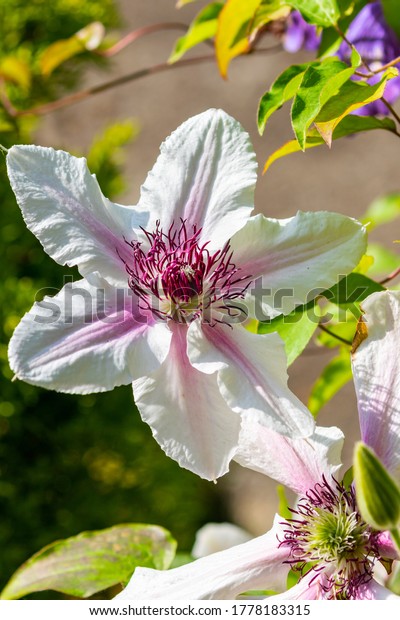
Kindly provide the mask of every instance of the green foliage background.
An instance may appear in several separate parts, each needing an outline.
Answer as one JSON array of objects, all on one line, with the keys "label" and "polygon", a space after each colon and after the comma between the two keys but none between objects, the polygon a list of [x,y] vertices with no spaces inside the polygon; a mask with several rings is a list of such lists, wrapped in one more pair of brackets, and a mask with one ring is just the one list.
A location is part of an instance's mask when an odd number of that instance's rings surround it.
[{"label": "green foliage background", "polygon": [[[0,286],[0,586],[4,585],[15,569],[33,553],[54,540],[71,536],[85,529],[98,529],[124,522],[160,523],[172,532],[182,549],[190,549],[196,529],[206,521],[223,519],[225,515],[212,484],[204,482],[166,457],[151,436],[149,428],[142,422],[134,404],[130,386],[119,388],[110,393],[77,397],[47,391],[19,382],[11,382],[12,376],[7,360],[7,343],[21,316],[29,309],[36,295],[53,294],[62,286],[63,276],[77,273],[57,265],[44,252],[39,243],[26,228],[7,179],[4,160],[0,154],[0,263],[2,267]],[[90,59],[88,54],[70,61],[56,71],[49,84],[44,86],[37,71],[37,55],[50,43],[70,36],[93,20],[99,20],[109,27],[118,25],[119,17],[113,0],[32,0],[28,3],[21,0],[0,0],[0,61],[9,54],[24,58],[34,76],[29,93],[11,84],[8,94],[13,101],[29,106],[45,100],[75,84]],[[120,168],[121,145],[133,138],[137,128],[130,123],[122,123],[97,138],[88,156],[92,171],[96,172],[105,194],[112,198],[124,188]],[[0,142],[6,147],[21,141],[29,141],[33,127],[32,119],[15,122],[10,119],[9,131],[0,134]]]}]

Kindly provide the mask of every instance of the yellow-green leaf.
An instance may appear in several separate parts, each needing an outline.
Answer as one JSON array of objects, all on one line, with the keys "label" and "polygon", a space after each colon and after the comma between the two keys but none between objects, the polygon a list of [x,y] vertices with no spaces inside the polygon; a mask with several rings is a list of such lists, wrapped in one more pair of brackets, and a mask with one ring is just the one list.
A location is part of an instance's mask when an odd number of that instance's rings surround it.
[{"label": "yellow-green leaf", "polygon": [[327,102],[318,115],[315,120],[315,126],[327,145],[331,147],[333,132],[343,118],[359,108],[382,97],[388,80],[398,75],[397,69],[389,69],[377,84],[371,85],[360,82],[349,81],[343,84],[336,95]]},{"label": "yellow-green leaf", "polygon": [[168,62],[172,64],[181,58],[187,51],[205,40],[213,38],[217,32],[218,17],[223,7],[223,2],[213,2],[205,7],[196,17],[191,24],[186,34],[178,39]]},{"label": "yellow-green leaf", "polygon": [[318,66],[320,62],[313,62],[289,66],[274,82],[269,90],[262,97],[259,104],[258,115],[258,125],[259,133],[262,135],[269,117],[287,101],[295,96],[303,78],[305,72],[309,67]]},{"label": "yellow-green leaf", "polygon": [[227,0],[219,16],[217,32],[215,44],[216,48],[217,63],[222,77],[226,77],[228,68],[232,59],[239,55],[249,50],[249,41],[248,36],[251,30],[252,23],[256,12],[262,0],[235,0]]},{"label": "yellow-green leaf", "polygon": [[[351,115],[343,119],[334,130],[332,137],[333,141],[342,137],[376,129],[382,129],[394,132],[396,131],[396,127],[393,121],[388,118],[379,119],[375,117],[361,116]],[[264,166],[263,173],[265,173],[274,162],[281,158],[293,153],[301,151],[301,148],[297,140],[291,140],[279,148],[269,156]],[[316,129],[312,128],[307,133],[307,137],[305,145],[306,150],[312,148],[325,145],[325,142]]]},{"label": "yellow-green leaf", "polygon": [[0,75],[4,80],[12,82],[20,86],[23,90],[28,91],[31,83],[31,70],[27,62],[15,56],[5,56],[0,63]]},{"label": "yellow-green leaf", "polygon": [[307,131],[310,126],[328,100],[338,93],[342,85],[350,79],[354,72],[354,68],[349,68],[346,64],[334,58],[329,58],[317,65],[308,67],[302,79],[302,81],[295,95],[291,111],[291,120],[293,129],[300,146],[304,151],[306,146]]},{"label": "yellow-green leaf", "polygon": [[343,347],[338,355],[332,359],[324,369],[321,375],[314,384],[308,404],[309,409],[315,417],[322,407],[348,382],[352,379],[352,374],[349,349]]},{"label": "yellow-green leaf", "polygon": [[396,192],[388,195],[382,196],[374,200],[367,210],[362,218],[362,222],[368,226],[369,231],[378,226],[392,222],[395,219],[400,216],[400,193]]},{"label": "yellow-green leaf", "polygon": [[143,566],[163,570],[169,567],[174,557],[176,545],[169,532],[158,526],[137,524],[125,524],[98,531],[83,532],[77,536],[53,543],[44,548],[33,556],[15,572],[1,594],[0,599],[17,599],[30,593],[48,590],[53,590],[74,596],[86,597],[119,583],[127,582],[137,566]]},{"label": "yellow-green leaf", "polygon": [[67,60],[85,51],[91,51],[99,47],[104,37],[105,31],[103,24],[99,22],[93,22],[68,39],[60,40],[52,44],[44,50],[40,59],[40,65],[43,75],[48,76],[60,65]]}]

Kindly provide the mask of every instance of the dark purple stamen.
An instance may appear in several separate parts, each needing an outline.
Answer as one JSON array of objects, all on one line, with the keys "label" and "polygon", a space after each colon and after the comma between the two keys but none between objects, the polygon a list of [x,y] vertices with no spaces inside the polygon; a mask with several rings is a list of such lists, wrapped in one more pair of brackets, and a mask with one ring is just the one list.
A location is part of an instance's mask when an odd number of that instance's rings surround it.
[{"label": "dark purple stamen", "polygon": [[[205,312],[211,307],[230,316],[235,310],[234,299],[243,298],[249,283],[244,286],[244,280],[248,280],[248,275],[238,276],[239,270],[232,261],[232,254],[228,241],[222,249],[212,253],[208,249],[209,242],[200,244],[201,229],[192,226],[192,233],[188,232],[185,221],[181,220],[179,228],[172,224],[165,234],[157,221],[154,233],[142,229],[150,246],[147,250],[143,250],[143,243],[138,241],[127,242],[132,249],[132,261],[124,261],[129,278],[129,285],[139,298],[142,308],[151,310],[154,315],[165,320],[170,319],[180,322],[190,322],[201,315],[206,321]],[[224,322],[214,316],[209,322]]]}]

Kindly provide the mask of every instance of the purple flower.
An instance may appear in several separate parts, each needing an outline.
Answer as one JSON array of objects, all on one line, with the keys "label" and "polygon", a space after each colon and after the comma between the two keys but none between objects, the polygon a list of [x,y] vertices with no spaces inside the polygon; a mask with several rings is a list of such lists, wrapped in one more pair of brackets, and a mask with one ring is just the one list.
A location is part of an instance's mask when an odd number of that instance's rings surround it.
[{"label": "purple flower", "polygon": [[[400,55],[400,41],[395,33],[388,25],[385,20],[382,7],[380,2],[375,2],[366,5],[351,23],[346,36],[355,46],[364,60],[372,70],[376,70]],[[357,114],[364,115],[388,115],[388,109],[380,99],[357,110]],[[400,75],[388,81],[384,96],[386,100],[392,103],[400,96]],[[344,61],[350,61],[351,50],[346,42],[342,42],[337,55]],[[368,80],[369,85],[379,81],[381,74],[379,74]],[[400,63],[396,66],[400,69]]]},{"label": "purple flower", "polygon": [[285,50],[291,53],[297,52],[301,49],[304,49],[308,51],[316,51],[319,47],[321,38],[317,31],[316,26],[307,23],[303,18],[300,12],[296,11],[292,11],[288,17],[286,31],[283,37],[283,46]]}]

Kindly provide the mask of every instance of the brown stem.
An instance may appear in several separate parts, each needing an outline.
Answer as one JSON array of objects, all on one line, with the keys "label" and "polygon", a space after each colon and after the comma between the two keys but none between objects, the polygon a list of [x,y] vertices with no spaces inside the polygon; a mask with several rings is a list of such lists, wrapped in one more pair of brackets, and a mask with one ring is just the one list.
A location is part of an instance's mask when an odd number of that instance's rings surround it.
[{"label": "brown stem", "polygon": [[110,89],[141,78],[150,75],[170,70],[179,67],[183,67],[216,60],[213,54],[190,59],[184,59],[173,64],[166,62],[125,75],[110,81],[66,96],[58,100],[31,108],[27,110],[17,110],[10,115],[17,117],[27,116],[32,114],[39,115],[43,115],[59,109],[79,102],[93,95],[95,95]]},{"label": "brown stem", "polygon": [[[176,30],[187,31],[189,25],[178,22],[167,22],[165,23],[159,23],[148,26],[132,31],[108,49],[102,50],[97,50],[95,53],[104,57],[109,57],[113,56],[132,43],[142,37],[162,30]],[[209,43],[213,46],[212,42],[205,41],[205,43]]]},{"label": "brown stem", "polygon": [[319,322],[318,326],[321,330],[328,334],[332,337],[345,344],[349,346],[352,346],[352,342],[348,341],[347,339],[343,338],[340,336],[331,331],[322,324],[320,323]]},{"label": "brown stem", "polygon": [[387,277],[380,281],[380,284],[383,285],[389,282],[395,278],[399,275],[400,275],[400,267],[398,268],[387,276]]},{"label": "brown stem", "polygon": [[378,69],[377,69],[372,72],[373,74],[377,74],[395,65],[400,63],[400,56],[398,56],[398,57],[382,66]]}]

